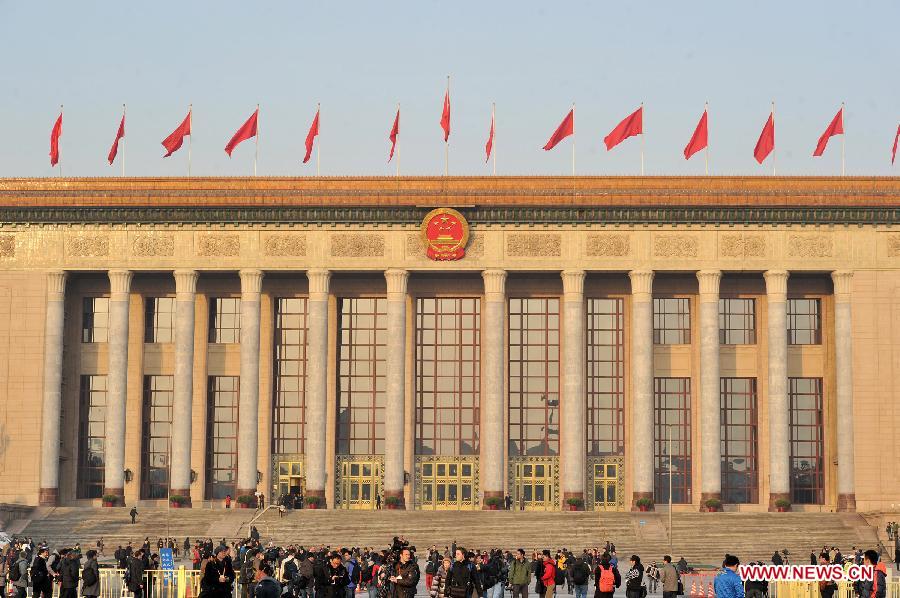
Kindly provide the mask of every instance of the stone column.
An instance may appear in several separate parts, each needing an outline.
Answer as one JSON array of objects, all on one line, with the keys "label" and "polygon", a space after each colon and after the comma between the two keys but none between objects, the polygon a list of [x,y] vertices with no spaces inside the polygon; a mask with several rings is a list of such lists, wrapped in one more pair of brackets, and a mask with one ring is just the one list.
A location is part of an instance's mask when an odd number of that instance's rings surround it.
[{"label": "stone column", "polygon": [[838,511],[856,511],[855,490],[854,442],[852,359],[851,288],[853,272],[845,270],[832,272],[835,303],[835,337],[836,398],[839,412],[843,415],[837,418],[837,473]]},{"label": "stone column", "polygon": [[585,332],[585,305],[584,290],[585,270],[567,270],[562,272],[564,321],[562,401],[560,410],[561,458],[561,484],[564,501],[570,498],[584,499],[586,460]]},{"label": "stone column", "polygon": [[260,320],[260,301],[261,287],[264,274],[260,269],[246,269],[239,272],[241,283],[240,362],[239,407],[238,466],[236,491],[238,496],[254,494],[257,489],[259,417]]},{"label": "stone column", "polygon": [[701,447],[701,511],[706,511],[705,502],[711,499],[721,500],[721,410],[719,354],[720,341],[719,336],[719,289],[722,271],[714,270],[706,270],[697,272],[699,287],[700,375],[700,425]]},{"label": "stone column", "polygon": [[195,301],[196,287],[199,275],[196,270],[175,270],[174,275],[176,287],[175,340],[175,360],[171,449],[170,478],[170,494],[186,496],[190,505],[192,424],[193,380],[195,317]]},{"label": "stone column", "polygon": [[632,511],[637,509],[636,500],[643,498],[653,499],[653,283],[653,270],[633,270],[627,274],[631,280],[631,403],[632,453],[631,457],[632,493]]},{"label": "stone column", "polygon": [[385,413],[390,414],[385,421],[384,490],[384,497],[394,497],[401,500],[401,507],[405,509],[404,492],[404,464],[405,418],[401,415],[405,413],[406,367],[406,316],[408,271],[396,269],[385,270],[387,293],[387,324]]},{"label": "stone column", "polygon": [[769,472],[769,511],[776,510],[775,501],[779,499],[790,499],[790,481],[789,402],[787,384],[787,285],[789,273],[783,270],[769,270],[764,273],[767,291],[768,315],[768,395],[767,399],[769,426]]},{"label": "stone column", "polygon": [[632,385],[632,426],[631,459],[633,496],[632,511],[637,509],[635,503],[638,499],[645,498],[654,499],[654,406],[653,383],[653,317],[652,288],[654,273],[649,270],[636,270],[629,273],[632,289],[631,363]]},{"label": "stone column", "polygon": [[328,344],[328,299],[330,271],[322,269],[314,269],[307,272],[309,282],[307,328],[307,377],[306,406],[307,420],[305,446],[305,458],[306,496],[317,496],[325,501],[325,486],[327,478],[326,465],[326,415]]},{"label": "stone column", "polygon": [[41,444],[41,462],[39,496],[39,506],[57,506],[59,501],[59,463],[60,439],[61,394],[64,336],[65,288],[67,273],[61,270],[47,271],[47,297],[45,323],[45,332]]},{"label": "stone column", "polygon": [[508,273],[504,270],[491,269],[482,272],[485,299],[481,318],[482,370],[484,394],[481,405],[480,434],[480,465],[483,483],[482,498],[504,498],[504,484],[506,475],[505,456],[505,330],[506,301],[505,284]]},{"label": "stone column", "polygon": [[107,399],[105,430],[105,472],[104,493],[119,496],[121,502],[124,498],[124,481],[126,428],[125,424],[126,414],[128,355],[129,306],[130,285],[134,273],[127,270],[110,270],[108,274],[110,282]]}]

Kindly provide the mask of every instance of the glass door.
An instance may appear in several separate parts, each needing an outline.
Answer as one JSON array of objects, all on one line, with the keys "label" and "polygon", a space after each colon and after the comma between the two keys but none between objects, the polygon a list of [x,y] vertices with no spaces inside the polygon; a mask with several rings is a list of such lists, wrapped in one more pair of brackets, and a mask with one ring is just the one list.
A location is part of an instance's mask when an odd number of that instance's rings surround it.
[{"label": "glass door", "polygon": [[616,511],[621,510],[621,506],[618,500],[618,482],[619,464],[615,463],[594,463],[594,510],[599,511]]},{"label": "glass door", "polygon": [[380,491],[380,478],[379,463],[371,461],[347,461],[342,464],[342,473],[341,482],[343,486],[341,508],[359,510],[371,510],[376,508],[376,498]]},{"label": "glass door", "polygon": [[521,510],[538,510],[542,511],[557,510],[557,506],[553,490],[553,465],[549,463],[531,463],[525,462],[516,464],[514,508]]},{"label": "glass door", "polygon": [[475,507],[474,486],[474,468],[472,463],[446,462],[432,462],[422,463],[422,472],[420,490],[420,505],[422,509],[441,510],[470,510]]}]

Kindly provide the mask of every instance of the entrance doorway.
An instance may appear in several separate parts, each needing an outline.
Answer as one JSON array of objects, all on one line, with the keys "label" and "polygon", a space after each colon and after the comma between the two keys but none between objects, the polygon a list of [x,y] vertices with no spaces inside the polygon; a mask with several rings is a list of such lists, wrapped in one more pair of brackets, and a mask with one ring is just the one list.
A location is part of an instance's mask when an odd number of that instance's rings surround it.
[{"label": "entrance doorway", "polygon": [[515,464],[515,493],[513,497],[513,508],[519,510],[538,511],[558,510],[554,490],[553,470],[554,464],[548,463],[519,462]]},{"label": "entrance doorway", "polygon": [[420,507],[424,510],[470,510],[476,507],[475,486],[475,471],[472,463],[449,462],[434,461],[421,463]]},{"label": "entrance doorway", "polygon": [[277,494],[274,498],[278,499],[289,496],[298,496],[305,493],[305,482],[303,461],[278,461],[277,466],[277,475],[276,486]]},{"label": "entrance doorway", "polygon": [[594,510],[599,511],[618,511],[621,507],[618,496],[619,484],[618,477],[620,464],[616,463],[595,463],[593,466],[594,477],[593,475]]},{"label": "entrance doorway", "polygon": [[341,465],[341,497],[340,508],[358,510],[372,510],[376,508],[376,498],[380,492],[380,463],[373,461],[344,461]]}]

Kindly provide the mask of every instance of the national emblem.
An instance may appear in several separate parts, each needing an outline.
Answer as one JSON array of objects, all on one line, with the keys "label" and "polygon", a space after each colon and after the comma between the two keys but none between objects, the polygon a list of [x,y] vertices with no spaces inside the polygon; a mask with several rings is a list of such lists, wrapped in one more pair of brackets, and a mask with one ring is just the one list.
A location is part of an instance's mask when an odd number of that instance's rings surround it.
[{"label": "national emblem", "polygon": [[421,227],[422,237],[426,247],[426,255],[433,260],[457,260],[464,257],[469,235],[468,223],[461,213],[449,208],[438,208],[428,213],[424,219]]}]

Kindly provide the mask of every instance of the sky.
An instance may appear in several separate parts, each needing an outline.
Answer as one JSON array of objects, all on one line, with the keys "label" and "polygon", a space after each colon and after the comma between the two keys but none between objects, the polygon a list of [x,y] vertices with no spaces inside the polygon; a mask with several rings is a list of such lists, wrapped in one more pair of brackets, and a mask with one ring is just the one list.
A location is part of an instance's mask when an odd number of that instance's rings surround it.
[{"label": "sky", "polygon": [[571,138],[548,152],[540,149],[575,102],[578,175],[635,175],[640,173],[641,139],[630,139],[608,152],[602,138],[643,102],[645,172],[649,175],[703,175],[704,154],[685,161],[682,151],[709,101],[710,174],[771,175],[772,163],[756,164],[752,151],[774,100],[776,129],[775,163],[778,175],[840,175],[841,137],[833,138],[823,158],[812,158],[815,143],[844,101],[847,175],[900,175],[900,160],[892,169],[889,152],[900,121],[900,1],[623,1],[442,1],[432,0],[345,2],[194,0],[34,2],[0,0],[0,111],[4,116],[0,145],[0,177],[58,176],[49,164],[49,135],[62,103],[65,107],[60,159],[64,176],[119,176],[120,166],[105,163],[125,103],[128,109],[124,152],[128,176],[185,176],[188,146],[165,160],[161,143],[193,106],[192,174],[241,177],[253,173],[254,142],[244,142],[228,158],[223,147],[260,103],[259,176],[315,176],[315,159],[303,166],[304,141],[317,104],[321,102],[321,174],[326,176],[393,175],[388,136],[399,101],[401,107],[399,163],[403,175],[442,175],[445,149],[439,122],[447,75],[451,76],[452,111],[449,162],[450,175],[490,175],[483,153],[495,101],[498,175],[571,175]]}]

